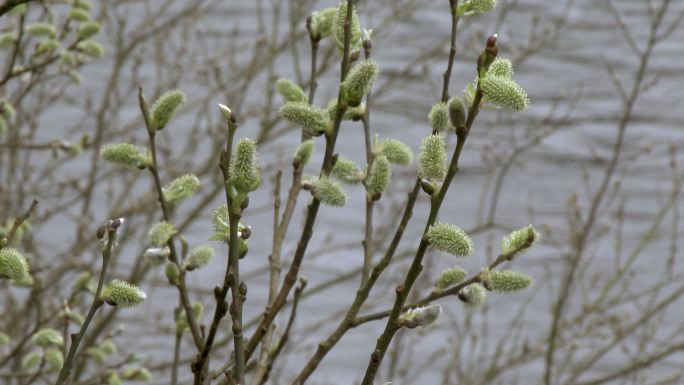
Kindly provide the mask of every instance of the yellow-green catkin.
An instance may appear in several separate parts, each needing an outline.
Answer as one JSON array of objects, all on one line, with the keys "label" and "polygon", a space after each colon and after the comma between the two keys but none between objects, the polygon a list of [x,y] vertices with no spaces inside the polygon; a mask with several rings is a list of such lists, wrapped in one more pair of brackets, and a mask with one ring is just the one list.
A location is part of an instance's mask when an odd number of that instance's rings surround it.
[{"label": "yellow-green catkin", "polygon": [[498,76],[508,78],[512,78],[514,72],[513,71],[512,63],[508,59],[502,58],[497,57],[492,63],[489,68],[487,74],[493,76]]},{"label": "yellow-green catkin", "polygon": [[488,75],[479,81],[481,89],[486,100],[505,108],[514,111],[521,111],[525,109],[529,106],[529,99],[525,91],[513,80],[508,77]]},{"label": "yellow-green catkin", "polygon": [[124,370],[123,375],[124,379],[132,381],[139,381],[146,382],[152,380],[152,374],[148,369],[144,368],[128,368]]},{"label": "yellow-green catkin", "polygon": [[429,228],[426,235],[430,245],[438,250],[446,252],[456,256],[470,256],[473,252],[473,242],[469,235],[459,227],[448,223],[439,223]]},{"label": "yellow-green catkin", "polygon": [[190,250],[188,257],[184,261],[184,265],[186,270],[191,271],[205,266],[210,263],[214,256],[214,249],[207,245],[203,245]]},{"label": "yellow-green catkin", "polygon": [[284,102],[307,102],[308,98],[302,89],[295,83],[288,79],[281,78],[276,81],[276,88],[283,98]]},{"label": "yellow-green catkin", "polygon": [[447,163],[446,144],[443,137],[438,134],[425,137],[421,144],[421,149],[418,160],[418,170],[419,176],[430,181],[442,182],[446,176],[447,168]]},{"label": "yellow-green catkin", "polygon": [[148,234],[148,238],[150,243],[156,246],[161,247],[167,244],[170,239],[178,232],[174,225],[165,221],[163,221],[154,225],[150,230]]},{"label": "yellow-green catkin", "polygon": [[93,21],[82,23],[79,27],[77,32],[79,39],[84,40],[89,38],[99,33],[101,28],[100,23]]},{"label": "yellow-green catkin", "polygon": [[101,299],[109,305],[118,307],[127,308],[138,306],[146,299],[146,294],[136,286],[121,280],[115,279],[108,283],[102,292]]},{"label": "yellow-green catkin", "polygon": [[428,306],[413,308],[408,310],[400,315],[397,322],[403,327],[410,328],[435,326],[442,311],[442,307],[438,304],[428,305]]},{"label": "yellow-green catkin", "polygon": [[382,193],[388,186],[391,180],[391,168],[388,159],[383,155],[378,155],[375,159],[370,169],[366,182],[367,191],[370,195]]},{"label": "yellow-green catkin", "polygon": [[312,181],[312,191],[315,198],[325,205],[336,207],[341,207],[345,205],[347,201],[347,197],[341,186],[335,181],[328,177],[324,176],[324,177],[319,178]]},{"label": "yellow-green catkin", "polygon": [[198,178],[192,174],[187,174],[177,178],[162,188],[163,196],[168,203],[175,205],[195,194],[200,188],[201,184]]},{"label": "yellow-green catkin", "polygon": [[59,331],[50,328],[46,328],[40,330],[34,334],[31,340],[34,345],[44,348],[47,348],[51,346],[59,347],[63,346],[64,342],[62,335]]},{"label": "yellow-green catkin", "polygon": [[462,301],[471,306],[475,307],[484,304],[486,297],[486,289],[482,284],[478,283],[473,284],[469,285],[460,292],[458,296]]},{"label": "yellow-green catkin", "polygon": [[405,166],[409,165],[413,159],[413,154],[409,146],[399,140],[393,139],[382,139],[378,146],[378,154],[385,156],[390,163]]},{"label": "yellow-green catkin", "polygon": [[[337,9],[337,16],[335,22],[335,33],[334,35],[337,46],[340,52],[343,52],[344,48],[344,26],[346,21],[347,11],[347,0],[341,0]],[[352,9],[352,15],[350,27],[350,54],[360,50],[362,41],[361,42],[362,33],[358,16],[355,5]]]},{"label": "yellow-green catkin", "polygon": [[359,167],[357,166],[355,162],[347,158],[340,156],[333,167],[332,172],[333,176],[338,179],[346,183],[353,184],[359,183],[365,177],[364,173],[360,171]]},{"label": "yellow-green catkin", "polygon": [[100,59],[105,55],[105,51],[102,45],[92,40],[87,40],[78,43],[76,48],[92,58],[96,59]]},{"label": "yellow-green catkin", "polygon": [[100,152],[101,157],[106,161],[125,167],[132,168],[142,166],[145,162],[145,158],[141,153],[137,146],[126,143],[120,143],[116,144],[108,144],[103,147]]},{"label": "yellow-green catkin", "polygon": [[314,147],[314,141],[311,139],[309,139],[304,141],[300,144],[295,152],[293,157],[293,161],[296,167],[302,167],[306,165],[310,160],[313,153]]},{"label": "yellow-green catkin", "polygon": [[281,116],[287,121],[300,126],[308,133],[312,135],[319,135],[328,131],[329,125],[327,111],[310,105],[305,102],[287,102],[279,110]]},{"label": "yellow-green catkin", "polygon": [[151,125],[153,130],[162,130],[176,114],[177,112],[184,103],[186,98],[184,93],[179,90],[172,90],[166,92],[159,97],[152,106],[150,110]]},{"label": "yellow-green catkin", "polygon": [[467,116],[466,107],[464,102],[461,97],[455,96],[450,99],[448,103],[449,117],[451,125],[454,128],[464,127],[466,122]]},{"label": "yellow-green catkin", "polygon": [[240,192],[245,193],[253,191],[257,189],[260,183],[260,169],[259,165],[256,141],[242,137],[237,143],[231,164],[230,171],[230,181],[235,188]]},{"label": "yellow-green catkin", "polygon": [[510,293],[522,290],[528,287],[532,284],[532,279],[529,275],[509,270],[501,270],[501,271],[490,272],[489,282],[493,291],[505,293]]},{"label": "yellow-green catkin", "polygon": [[512,232],[502,238],[501,245],[502,254],[507,255],[521,252],[527,249],[540,239],[540,234],[536,231],[532,225],[529,225]]},{"label": "yellow-green catkin", "polygon": [[463,281],[467,276],[467,271],[461,267],[455,266],[456,267],[449,268],[442,271],[435,285],[436,288],[439,292],[449,287],[457,284]]},{"label": "yellow-green catkin", "polygon": [[51,24],[47,23],[40,22],[36,22],[26,26],[25,31],[29,34],[36,36],[55,36],[56,32],[55,26]]},{"label": "yellow-green catkin", "polygon": [[325,38],[331,35],[336,24],[338,9],[335,7],[329,7],[312,13],[311,18],[310,32],[315,41],[317,40]]},{"label": "yellow-green catkin", "polygon": [[442,132],[448,129],[450,124],[449,117],[449,111],[446,103],[442,102],[438,102],[433,106],[428,114],[428,120],[430,125],[434,132]]},{"label": "yellow-green catkin", "polygon": [[13,248],[4,248],[0,250],[0,277],[17,281],[25,281],[29,276],[29,266],[24,256],[17,250]]},{"label": "yellow-green catkin", "polygon": [[353,107],[361,105],[361,100],[370,92],[373,82],[378,78],[379,68],[375,61],[371,59],[366,59],[353,66],[341,86],[344,98],[348,105]]}]

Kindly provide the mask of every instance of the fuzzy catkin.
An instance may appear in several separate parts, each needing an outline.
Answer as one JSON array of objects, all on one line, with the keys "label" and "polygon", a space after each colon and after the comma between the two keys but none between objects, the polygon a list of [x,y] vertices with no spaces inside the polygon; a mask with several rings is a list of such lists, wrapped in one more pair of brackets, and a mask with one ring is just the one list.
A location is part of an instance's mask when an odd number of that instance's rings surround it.
[{"label": "fuzzy catkin", "polygon": [[521,86],[511,79],[506,77],[489,75],[480,80],[480,86],[487,101],[497,104],[507,109],[515,111],[520,111],[526,109],[529,105],[529,99],[526,93]]},{"label": "fuzzy catkin", "polygon": [[316,135],[326,132],[328,129],[328,117],[327,111],[310,105],[305,102],[287,102],[279,109],[280,115],[287,121],[299,125],[309,134]]},{"label": "fuzzy catkin", "polygon": [[426,235],[430,245],[438,250],[446,252],[455,256],[470,256],[473,252],[473,244],[472,240],[467,233],[457,226],[447,223],[439,223],[429,228]]},{"label": "fuzzy catkin", "polygon": [[236,146],[230,169],[230,180],[234,187],[239,191],[245,193],[253,191],[257,189],[260,183],[260,173],[256,141],[245,138],[241,138]]},{"label": "fuzzy catkin", "polygon": [[421,143],[421,151],[418,160],[418,172],[420,177],[427,179],[431,181],[436,181],[440,182],[444,180],[447,170],[447,164],[446,144],[443,138],[438,134],[436,135],[431,135],[423,139]]},{"label": "fuzzy catkin", "polygon": [[442,102],[439,102],[433,105],[428,115],[428,121],[434,132],[443,132],[449,128],[449,112],[446,103]]},{"label": "fuzzy catkin", "polygon": [[112,306],[127,308],[134,307],[142,303],[146,298],[146,294],[136,286],[121,280],[115,279],[110,282],[107,285],[103,290],[101,296],[103,301]]},{"label": "fuzzy catkin", "polygon": [[175,115],[185,101],[185,94],[178,90],[172,90],[162,94],[155,102],[150,109],[151,122],[153,130],[160,130],[164,128]]},{"label": "fuzzy catkin", "polygon": [[177,204],[195,194],[199,189],[201,185],[199,180],[194,174],[187,174],[175,179],[167,185],[162,188],[163,195],[166,201],[171,204]]},{"label": "fuzzy catkin", "polygon": [[409,165],[413,159],[413,154],[409,146],[399,140],[393,139],[382,139],[379,144],[379,154],[385,156],[390,163],[405,166]]},{"label": "fuzzy catkin", "polygon": [[378,77],[379,69],[377,62],[371,59],[366,59],[352,67],[343,83],[341,85],[346,102],[347,100],[348,105],[354,107],[360,105],[362,98],[366,96],[370,91],[373,83]]},{"label": "fuzzy catkin", "polygon": [[389,161],[384,155],[378,155],[375,159],[371,167],[366,183],[368,193],[372,195],[374,194],[381,193],[387,188],[391,180],[391,169]]},{"label": "fuzzy catkin", "polygon": [[531,277],[525,274],[508,270],[503,270],[499,271],[491,272],[489,281],[491,285],[491,290],[504,293],[509,293],[519,291],[524,289],[531,285],[532,281]]}]

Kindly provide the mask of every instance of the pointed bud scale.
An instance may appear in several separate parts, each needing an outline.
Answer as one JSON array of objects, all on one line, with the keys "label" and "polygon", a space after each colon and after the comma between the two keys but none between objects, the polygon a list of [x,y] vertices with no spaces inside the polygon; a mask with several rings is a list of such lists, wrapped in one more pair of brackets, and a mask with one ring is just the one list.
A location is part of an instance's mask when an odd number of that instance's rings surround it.
[{"label": "pointed bud scale", "polygon": [[468,286],[461,291],[458,296],[459,299],[469,305],[475,307],[484,304],[486,297],[486,290],[484,286],[478,283],[475,283]]},{"label": "pointed bud scale", "polygon": [[260,183],[260,170],[257,149],[256,141],[245,138],[241,138],[236,146],[230,168],[230,181],[239,192],[247,193],[257,189]]},{"label": "pointed bud scale", "polygon": [[467,117],[466,107],[464,102],[461,97],[455,96],[450,99],[448,104],[449,116],[451,126],[455,128],[464,127]]},{"label": "pointed bud scale", "polygon": [[345,99],[349,106],[355,107],[360,105],[362,98],[366,96],[370,91],[373,83],[377,78],[379,70],[377,63],[371,59],[366,59],[352,67],[343,83],[341,85]]},{"label": "pointed bud scale", "polygon": [[480,86],[486,100],[499,105],[507,109],[515,111],[520,111],[526,109],[529,105],[529,99],[526,93],[516,82],[509,78],[497,76],[487,76],[480,80]]},{"label": "pointed bud scale", "polygon": [[23,281],[29,277],[29,267],[27,262],[23,255],[17,250],[13,248],[4,248],[0,250],[0,277],[17,281]]},{"label": "pointed bud scale", "polygon": [[449,128],[449,112],[446,103],[438,102],[433,106],[428,114],[428,120],[430,125],[434,132],[443,132]]},{"label": "pointed bud scale", "polygon": [[347,200],[347,197],[340,184],[328,177],[323,177],[312,181],[312,192],[315,198],[325,205],[336,207],[341,207],[345,205]]},{"label": "pointed bud scale", "polygon": [[302,89],[292,81],[288,79],[281,78],[276,81],[276,88],[283,98],[284,102],[307,102],[308,98]]},{"label": "pointed bud scale", "polygon": [[154,130],[162,130],[176,114],[177,112],[184,103],[186,98],[184,93],[178,90],[171,90],[161,95],[152,106],[150,111],[152,128]]},{"label": "pointed bud scale", "polygon": [[409,146],[399,140],[393,139],[382,139],[379,144],[378,154],[385,156],[390,163],[405,166],[409,165],[413,159],[413,154]]},{"label": "pointed bud scale", "polygon": [[438,223],[438,224],[431,226],[426,233],[427,239],[431,246],[438,250],[446,252],[456,256],[470,256],[473,252],[473,243],[471,238],[460,228],[452,224],[444,223]]},{"label": "pointed bud scale", "polygon": [[101,299],[109,305],[118,307],[127,308],[138,306],[140,304],[146,299],[146,294],[136,286],[122,280],[114,279],[102,290]]},{"label": "pointed bud scale", "polygon": [[529,225],[514,231],[502,238],[501,244],[502,254],[508,255],[528,249],[532,244],[540,239],[540,234],[534,229],[532,225]]},{"label": "pointed bud scale", "polygon": [[220,103],[218,103],[218,106],[220,111],[225,118],[229,121],[235,121],[231,109],[225,105]]},{"label": "pointed bud scale", "polygon": [[280,109],[280,115],[289,122],[300,126],[308,133],[315,135],[319,135],[326,132],[328,129],[328,122],[327,111],[310,105],[304,102],[287,102]]},{"label": "pointed bud scale", "polygon": [[314,141],[311,139],[309,139],[304,141],[300,144],[295,152],[293,161],[296,167],[302,167],[306,165],[310,160],[313,153],[314,147]]},{"label": "pointed bud scale", "polygon": [[191,250],[188,257],[185,259],[184,264],[186,270],[191,271],[205,266],[210,263],[214,256],[214,250],[212,247],[205,245],[197,247]]},{"label": "pointed bud scale", "polygon": [[162,247],[166,245],[172,237],[178,232],[174,225],[165,221],[163,221],[154,225],[150,230],[148,234],[148,238],[150,243],[158,247]]},{"label": "pointed bud scale", "polygon": [[433,181],[443,181],[447,171],[447,156],[445,148],[446,144],[443,138],[439,135],[431,135],[422,140],[421,146],[421,151],[418,160],[418,172],[420,177]]},{"label": "pointed bud scale", "polygon": [[52,346],[59,347],[63,346],[64,342],[63,338],[60,332],[54,329],[49,328],[45,328],[40,330],[34,334],[31,340],[33,344],[40,347],[45,348]]},{"label": "pointed bud scale", "polygon": [[441,291],[449,287],[457,284],[461,282],[465,279],[467,275],[467,271],[460,267],[456,266],[451,268],[445,269],[440,275],[435,285],[437,290]]},{"label": "pointed bud scale", "polygon": [[105,161],[117,164],[124,167],[133,168],[138,167],[145,162],[145,158],[137,147],[131,144],[125,143],[118,144],[107,144],[101,149],[100,154]]},{"label": "pointed bud scale", "polygon": [[370,171],[366,180],[367,192],[372,195],[382,193],[388,186],[391,180],[391,168],[388,159],[383,155],[378,155],[375,159],[371,167]]},{"label": "pointed bud scale", "polygon": [[532,281],[531,277],[525,274],[516,272],[509,270],[502,270],[490,273],[490,282],[492,290],[497,292],[508,293],[519,291],[524,289],[531,285]]},{"label": "pointed bud scale", "polygon": [[442,311],[442,307],[436,304],[423,307],[419,307],[407,310],[399,316],[398,323],[403,327],[410,328],[435,326]]},{"label": "pointed bud scale", "polygon": [[175,205],[195,194],[199,189],[201,185],[199,180],[194,174],[187,174],[175,179],[162,189],[165,200],[170,204]]},{"label": "pointed bud scale", "polygon": [[338,157],[338,158],[333,167],[332,173],[334,177],[346,183],[351,184],[355,184],[360,182],[364,178],[364,174],[360,170],[356,164],[356,163],[351,160],[344,157]]}]

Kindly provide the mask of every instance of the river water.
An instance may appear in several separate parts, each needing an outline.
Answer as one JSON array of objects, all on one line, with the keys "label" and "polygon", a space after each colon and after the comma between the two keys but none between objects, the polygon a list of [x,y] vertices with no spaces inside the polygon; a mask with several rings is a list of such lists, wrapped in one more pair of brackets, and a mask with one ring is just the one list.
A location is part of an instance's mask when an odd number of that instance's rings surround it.
[{"label": "river water", "polygon": [[[459,263],[474,273],[495,253],[504,230],[534,223],[548,242],[515,261],[512,267],[534,276],[535,288],[522,295],[490,295],[486,312],[470,311],[454,298],[439,301],[445,311],[438,327],[423,332],[411,331],[402,334],[395,372],[406,376],[389,376],[387,363],[378,378],[378,383],[393,380],[395,384],[477,383],[472,367],[493,354],[497,341],[511,334],[506,329],[511,316],[526,306],[516,333],[532,345],[544,342],[550,326],[552,302],[560,286],[568,237],[566,200],[576,193],[584,214],[600,182],[616,136],[618,120],[623,108],[606,69],[608,62],[629,90],[639,61],[632,54],[604,1],[578,0],[573,3],[524,0],[499,2],[508,15],[501,21],[498,12],[460,22],[459,50],[450,89],[456,95],[474,78],[474,60],[487,34],[499,33],[500,56],[513,58],[517,65],[515,78],[529,93],[533,105],[527,111],[513,115],[497,111],[482,111],[463,154],[460,169],[439,217],[469,230],[486,223],[494,178],[500,168],[491,160],[509,156],[513,147],[520,146],[546,129],[551,132],[517,158],[504,181],[494,220],[498,227],[475,234],[476,254],[465,261],[430,251],[424,278],[419,281],[417,290],[426,294],[440,269]],[[376,28],[373,53],[382,71],[372,103],[372,129],[380,136],[404,140],[417,152],[420,139],[430,133],[425,116],[440,94],[442,73],[446,64],[450,23],[445,0],[373,4],[361,9],[361,25]],[[684,139],[682,105],[684,28],[678,28],[655,49],[644,80],[651,85],[637,101],[625,140],[624,157],[616,176],[622,186],[617,198],[602,208],[597,227],[611,227],[616,201],[625,201],[624,251],[636,246],[666,198],[672,183],[668,149],[672,144],[681,150]],[[346,188],[351,200],[345,209],[321,208],[302,272],[308,279],[310,288],[360,266],[362,253],[364,191],[359,187]],[[270,249],[272,214],[267,208],[272,196],[272,170],[277,166],[284,170],[283,186],[289,186],[288,158],[300,138],[293,132],[266,143],[261,150],[263,163],[269,165],[263,189],[253,196],[244,221],[253,227],[250,253],[243,263],[249,289],[245,310],[247,320],[259,315],[269,288],[264,274],[255,273],[265,266]],[[340,312],[352,301],[358,282],[357,276],[307,298],[299,307],[299,318],[283,364],[274,368],[273,384],[284,384],[301,368],[319,341],[334,329]],[[310,383],[350,385],[362,377],[372,348],[385,323],[377,320],[351,331],[325,359]],[[152,329],[165,330],[176,298],[172,289],[147,286],[150,302],[143,308],[132,313],[125,327],[141,337],[129,342],[160,357],[168,357],[169,346],[143,331]],[[214,15],[197,23],[222,34],[239,24],[244,41],[254,40],[255,2],[225,1]],[[377,225],[391,229],[415,175],[415,163],[405,170],[395,169],[392,187],[378,206]],[[643,284],[660,279],[670,247],[667,235],[655,240],[636,260],[634,283]],[[590,291],[592,273],[612,273],[615,236],[610,233],[600,242],[592,243],[586,254],[595,261],[579,285],[579,293]],[[614,0],[638,45],[643,47],[649,31],[644,0]],[[388,271],[371,295],[370,304],[362,313],[388,308],[393,299],[393,289],[407,265],[405,258]],[[362,127],[358,123],[344,123],[337,147],[340,154],[360,162],[364,159]],[[540,356],[491,383],[541,383],[545,363]],[[418,243],[429,203],[422,195],[398,254],[413,251]],[[210,267],[188,276],[191,285],[207,292],[223,278],[224,260],[217,257]],[[306,198],[303,194],[282,254],[286,267],[295,247]],[[682,326],[682,300],[672,305],[680,310],[668,312],[654,338],[660,338]],[[110,58],[85,72],[83,88],[97,91],[103,84],[97,79],[111,69]],[[616,350],[581,379],[592,378],[626,362],[625,355]],[[211,231],[208,219],[193,224],[185,234],[192,245],[205,241]],[[401,13],[401,7],[415,2],[417,8],[381,31],[373,23],[392,12]],[[333,98],[337,67],[322,80],[317,97],[321,104]],[[192,101],[207,91],[190,75],[178,83]],[[291,53],[283,53],[276,66],[276,75],[294,78]],[[243,121],[238,135],[256,137],[258,118]],[[549,41],[528,56],[524,54],[530,33],[537,33],[533,45],[548,37]],[[659,373],[666,373],[684,361],[684,354],[671,356]],[[179,119],[178,126],[192,122],[199,107],[192,104]],[[257,105],[263,86],[251,87],[246,105]],[[308,45],[305,39],[299,47],[304,73],[308,73]],[[569,319],[581,312],[580,300],[570,300],[567,312]],[[673,0],[666,22],[674,19],[684,4]],[[123,121],[133,120],[138,112],[133,104],[118,118]],[[159,68],[142,66],[141,78],[154,78]],[[207,312],[214,311],[209,293],[203,297]],[[419,56],[430,57],[413,67],[407,63]],[[680,262],[670,266],[675,275],[684,273]],[[655,370],[644,375],[651,382],[661,377]],[[272,9],[266,4],[264,18],[269,26]],[[143,193],[146,183],[131,190],[130,194]],[[580,349],[592,349],[589,341],[579,341]],[[381,254],[388,243],[386,237],[376,254]],[[316,154],[321,158],[323,143],[319,140]],[[154,272],[153,277],[163,282],[163,272]],[[468,321],[473,335],[462,331]],[[441,47],[433,57],[428,52],[435,46]],[[314,161],[307,171],[314,173],[318,164]],[[280,317],[278,324],[282,329],[287,319]],[[154,383],[167,383],[163,374]],[[332,6],[334,2],[321,2],[321,6]],[[248,56],[248,48],[237,56]]]}]

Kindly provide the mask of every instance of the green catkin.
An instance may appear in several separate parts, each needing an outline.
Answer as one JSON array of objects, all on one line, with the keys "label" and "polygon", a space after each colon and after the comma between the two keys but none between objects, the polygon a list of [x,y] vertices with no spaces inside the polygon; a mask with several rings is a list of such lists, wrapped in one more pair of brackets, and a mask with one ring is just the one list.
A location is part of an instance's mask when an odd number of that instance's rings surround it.
[{"label": "green catkin", "polygon": [[349,106],[354,107],[359,106],[362,100],[370,91],[373,83],[377,78],[379,72],[379,68],[376,62],[371,59],[366,59],[353,66],[341,86],[345,100]]},{"label": "green catkin", "polygon": [[90,20],[90,15],[88,11],[81,9],[77,8],[74,8],[69,12],[68,17],[70,19],[79,22],[86,22]]},{"label": "green catkin", "polygon": [[445,178],[447,170],[447,164],[446,143],[440,134],[427,136],[421,143],[421,151],[418,160],[418,172],[420,177],[433,181],[441,182]]},{"label": "green catkin", "polygon": [[175,205],[192,196],[201,188],[201,184],[198,178],[192,174],[186,174],[175,179],[162,188],[163,195],[166,201],[170,204]]},{"label": "green catkin", "polygon": [[514,72],[513,71],[512,63],[507,59],[497,57],[492,63],[489,68],[487,72],[488,76],[498,76],[506,78],[512,78]]},{"label": "green catkin", "polygon": [[387,188],[391,180],[391,168],[388,159],[383,155],[378,155],[375,159],[370,169],[366,182],[367,190],[370,195],[381,193]]},{"label": "green catkin", "polygon": [[[189,324],[185,310],[186,309],[181,309],[176,318],[176,325],[177,331],[181,333],[184,331],[189,329]],[[198,302],[193,302],[191,308],[192,313],[195,320],[198,324],[203,314],[203,307],[202,303]]]},{"label": "green catkin", "polygon": [[327,37],[331,35],[336,24],[336,21],[338,10],[336,7],[331,7],[312,13],[311,18],[311,34],[317,39],[322,39]]},{"label": "green catkin", "polygon": [[109,144],[104,146],[101,150],[100,155],[106,161],[117,164],[124,167],[131,168],[137,167],[145,163],[145,157],[140,152],[138,148],[134,145],[126,143],[121,143],[117,144]]},{"label": "green catkin", "polygon": [[300,87],[290,80],[282,78],[276,81],[276,88],[283,98],[285,102],[307,102],[308,98],[304,91]]},{"label": "green catkin", "polygon": [[469,5],[470,3],[470,10],[476,14],[485,13],[492,11],[496,6],[498,0],[470,0]]},{"label": "green catkin", "polygon": [[102,45],[92,40],[87,40],[78,43],[76,48],[92,58],[96,59],[100,59],[105,55],[105,51]]},{"label": "green catkin", "polygon": [[29,266],[24,256],[17,250],[13,248],[4,248],[0,250],[0,278],[4,278],[19,281],[26,280],[29,276]]},{"label": "green catkin", "polygon": [[124,370],[123,375],[124,379],[134,381],[142,381],[144,382],[152,380],[152,375],[147,368],[129,368]]},{"label": "green catkin", "polygon": [[294,163],[299,167],[302,167],[309,163],[310,160],[313,153],[314,147],[314,142],[311,138],[302,142],[298,147],[294,154],[293,159]]},{"label": "green catkin", "polygon": [[439,223],[429,228],[426,235],[430,245],[438,250],[446,252],[456,256],[470,256],[473,252],[473,244],[472,240],[467,233],[460,228],[452,224],[446,223]]},{"label": "green catkin", "polygon": [[180,275],[180,269],[176,263],[172,262],[168,262],[165,267],[165,275],[170,283],[175,285]]},{"label": "green catkin", "polygon": [[49,370],[54,371],[60,370],[64,363],[64,358],[62,353],[63,352],[57,349],[52,348],[46,349],[44,354],[44,358],[46,362],[49,366]]},{"label": "green catkin", "polygon": [[57,33],[54,25],[47,23],[38,22],[30,24],[25,28],[26,32],[32,35],[37,36],[53,36]]},{"label": "green catkin", "polygon": [[399,140],[393,139],[382,139],[379,144],[379,155],[385,156],[390,163],[405,166],[409,165],[413,159],[413,154],[409,146]]},{"label": "green catkin", "polygon": [[161,95],[152,106],[150,110],[151,124],[153,130],[160,130],[164,128],[177,112],[184,103],[186,98],[184,93],[178,90],[171,90]]},{"label": "green catkin", "polygon": [[[348,106],[343,115],[341,120],[352,120],[356,121],[361,120],[365,113],[366,109],[364,102],[359,104],[359,105],[354,107]],[[326,108],[328,115],[329,119],[333,122],[336,118],[337,112],[337,99],[332,99],[328,104]]]},{"label": "green catkin", "polygon": [[109,338],[106,338],[99,346],[99,347],[102,351],[104,353],[109,356],[116,354],[118,350],[113,340]]},{"label": "green catkin", "polygon": [[364,178],[364,174],[360,170],[356,164],[356,163],[351,160],[344,157],[340,156],[333,167],[332,172],[333,176],[338,179],[346,183],[353,184],[359,183]]},{"label": "green catkin", "polygon": [[42,359],[42,357],[40,353],[36,352],[32,352],[24,357],[22,360],[22,362],[21,366],[23,370],[28,370],[32,369],[38,365]]},{"label": "green catkin", "polygon": [[422,307],[412,308],[401,314],[398,319],[398,323],[403,327],[410,328],[434,326],[437,322],[442,311],[442,307],[437,304]]},{"label": "green catkin", "polygon": [[136,286],[122,280],[114,279],[102,290],[101,299],[109,305],[124,308],[131,308],[140,305],[146,298],[146,294]]},{"label": "green catkin", "polygon": [[13,44],[16,40],[17,36],[15,32],[6,32],[1,34],[0,35],[0,48],[4,48],[9,46]]},{"label": "green catkin", "polygon": [[54,329],[49,328],[45,328],[40,330],[34,334],[31,340],[34,345],[44,348],[47,348],[53,346],[59,347],[63,346],[64,342],[63,338],[60,332]]},{"label": "green catkin", "polygon": [[512,232],[502,238],[501,245],[502,254],[507,255],[516,252],[521,252],[527,249],[540,239],[540,234],[536,231],[532,225],[529,225]]},{"label": "green catkin", "polygon": [[260,183],[260,173],[256,141],[242,137],[237,144],[231,163],[230,172],[230,181],[235,188],[240,192],[246,193],[256,190]]},{"label": "green catkin", "polygon": [[480,86],[486,100],[493,103],[510,110],[519,111],[526,109],[529,105],[529,99],[526,93],[521,86],[511,79],[505,77],[489,75],[480,80]]},{"label": "green catkin", "polygon": [[430,125],[434,132],[443,132],[449,128],[449,111],[446,103],[442,102],[438,102],[433,106],[428,114],[428,120]]},{"label": "green catkin", "polygon": [[212,220],[213,228],[216,233],[226,234],[230,231],[229,216],[230,211],[226,203],[221,203],[218,208],[213,211],[212,216]]},{"label": "green catkin", "polygon": [[[347,0],[342,0],[339,4],[335,21],[335,40],[340,53],[344,51],[344,26],[346,21],[347,11]],[[350,53],[360,50],[362,33],[358,16],[355,5],[353,7],[350,28]]]},{"label": "green catkin", "polygon": [[459,294],[459,298],[467,304],[474,307],[484,304],[486,297],[486,289],[481,283],[475,283],[468,286],[462,290]]},{"label": "green catkin", "polygon": [[289,122],[301,126],[308,134],[317,135],[324,133],[328,130],[328,122],[327,111],[310,105],[305,102],[287,102],[279,110],[282,117]]},{"label": "green catkin", "polygon": [[80,25],[77,32],[79,40],[85,40],[90,38],[99,33],[101,28],[100,24],[98,22],[90,21],[91,22],[86,22]]},{"label": "green catkin", "polygon": [[43,40],[39,42],[36,48],[36,52],[39,53],[44,53],[51,52],[59,48],[60,44],[58,40],[53,38]]},{"label": "green catkin", "polygon": [[328,177],[325,176],[312,181],[312,191],[315,198],[325,205],[336,207],[341,207],[345,205],[347,201],[347,197],[340,184]]},{"label": "green catkin", "polygon": [[91,347],[86,350],[86,354],[88,355],[100,365],[104,365],[106,362],[106,354],[100,349],[96,347]]},{"label": "green catkin", "polygon": [[188,257],[184,260],[185,269],[191,271],[205,266],[210,263],[214,256],[214,250],[211,246],[203,245],[198,247],[191,250]]},{"label": "green catkin", "polygon": [[457,284],[463,281],[467,276],[467,271],[460,267],[456,266],[451,268],[445,269],[440,275],[435,285],[438,291],[441,291],[449,287]]},{"label": "green catkin", "polygon": [[107,377],[107,381],[106,385],[122,385],[123,383],[122,381],[116,372],[112,371],[108,373]]},{"label": "green catkin", "polygon": [[4,333],[5,332],[0,332],[0,347],[2,347],[8,345],[11,341],[11,339],[8,334]]},{"label": "green catkin", "polygon": [[454,128],[464,127],[466,122],[467,116],[466,107],[464,102],[461,97],[455,96],[450,99],[448,105],[450,124]]},{"label": "green catkin", "polygon": [[177,233],[177,230],[174,225],[165,221],[163,221],[154,225],[150,230],[148,234],[148,238],[150,243],[158,247],[162,247],[167,244],[171,237]]},{"label": "green catkin", "polygon": [[504,293],[509,293],[522,290],[530,286],[532,282],[532,278],[525,274],[508,270],[503,270],[499,271],[491,272],[489,281],[491,285],[491,290]]}]

